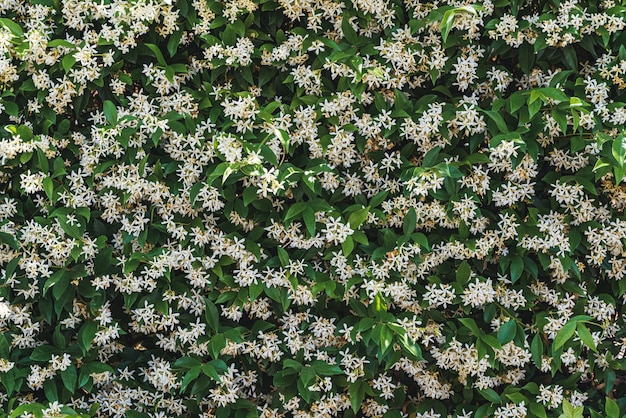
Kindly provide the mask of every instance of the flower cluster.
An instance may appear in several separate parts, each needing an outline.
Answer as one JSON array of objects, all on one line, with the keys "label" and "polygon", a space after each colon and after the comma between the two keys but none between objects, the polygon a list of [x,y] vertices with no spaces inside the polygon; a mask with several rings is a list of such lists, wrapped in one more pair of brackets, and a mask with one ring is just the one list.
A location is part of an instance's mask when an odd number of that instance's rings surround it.
[{"label": "flower cluster", "polygon": [[575,410],[593,416],[619,416],[624,403],[625,333],[626,271],[626,96],[626,8],[614,1],[478,2],[395,0],[348,1],[166,0],[4,1],[0,7],[0,366],[0,417],[49,417],[69,415],[112,417],[239,416],[278,417],[478,417],[573,416]]}]

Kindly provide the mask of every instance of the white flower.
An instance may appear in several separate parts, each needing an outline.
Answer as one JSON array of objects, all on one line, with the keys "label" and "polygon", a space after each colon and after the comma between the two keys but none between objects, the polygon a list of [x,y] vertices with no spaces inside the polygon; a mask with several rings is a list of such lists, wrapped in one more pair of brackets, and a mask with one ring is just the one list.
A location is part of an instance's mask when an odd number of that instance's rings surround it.
[{"label": "white flower", "polygon": [[492,303],[495,299],[496,293],[492,285],[492,280],[488,279],[484,281],[480,281],[478,278],[466,288],[462,297],[464,305],[470,305],[473,307],[480,307],[488,303]]}]

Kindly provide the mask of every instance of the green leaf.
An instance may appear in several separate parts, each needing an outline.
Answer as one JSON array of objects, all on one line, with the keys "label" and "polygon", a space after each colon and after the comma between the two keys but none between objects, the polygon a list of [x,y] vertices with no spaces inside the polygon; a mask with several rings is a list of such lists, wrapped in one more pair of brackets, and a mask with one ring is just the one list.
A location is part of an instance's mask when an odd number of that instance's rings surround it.
[{"label": "green leaf", "polygon": [[358,42],[358,37],[356,32],[350,23],[350,15],[344,12],[342,22],[341,28],[345,38],[348,42],[354,45]]},{"label": "green leaf", "polygon": [[479,390],[479,392],[483,398],[484,398],[490,402],[499,404],[501,402],[501,398],[496,391],[490,388],[488,388],[483,390]]},{"label": "green leaf", "polygon": [[92,321],[88,321],[80,328],[78,335],[78,342],[83,354],[87,353],[96,334],[98,329],[98,325]]},{"label": "green leaf", "polygon": [[303,212],[302,215],[305,225],[306,228],[311,237],[315,236],[316,228],[316,222],[315,211],[309,206],[307,206]]},{"label": "green leaf", "polygon": [[559,110],[560,109],[553,109],[551,112],[551,116],[554,118],[558,125],[562,133],[565,134],[567,133],[567,112]]},{"label": "green leaf", "polygon": [[183,33],[182,31],[176,31],[172,35],[171,34],[167,44],[167,49],[170,56],[171,57],[173,57],[176,53],[181,41]]},{"label": "green leaf", "polygon": [[535,60],[535,54],[533,50],[533,46],[525,41],[519,48],[519,53],[518,57],[520,65],[521,70],[526,74],[530,74],[532,70]]},{"label": "green leaf", "polygon": [[515,143],[520,145],[522,148],[526,147],[526,143],[522,139],[520,133],[516,131],[496,135],[491,138],[490,143],[490,147],[493,148],[497,146],[504,141],[511,141]]},{"label": "green leaf", "polygon": [[54,161],[53,164],[53,168],[54,172],[52,176],[52,178],[57,178],[67,174],[63,160],[61,157],[57,157]]},{"label": "green leaf", "polygon": [[438,146],[431,148],[424,156],[421,167],[430,167],[435,165],[437,161],[437,157],[438,157],[441,150],[441,146]]},{"label": "green leaf", "polygon": [[77,381],[77,373],[76,369],[74,365],[71,365],[64,370],[60,372],[61,378],[64,386],[70,393],[74,393],[76,387]]},{"label": "green leaf", "polygon": [[575,321],[570,320],[558,332],[554,341],[554,349],[555,351],[562,347],[564,344],[572,338],[576,330],[577,324]]},{"label": "green leaf", "polygon": [[54,39],[50,41],[47,43],[48,48],[55,48],[59,46],[61,46],[67,48],[74,48],[75,46],[74,44],[64,39]]},{"label": "green leaf", "polygon": [[374,312],[380,313],[388,311],[387,310],[387,304],[386,304],[384,299],[380,293],[380,292],[375,295],[374,304]]},{"label": "green leaf", "polygon": [[68,73],[76,62],[76,58],[74,57],[72,53],[70,53],[63,58],[61,62],[62,66],[66,73]]},{"label": "green leaf", "polygon": [[626,156],[626,138],[624,135],[620,135],[612,142],[612,154],[621,169],[623,167],[625,162]]},{"label": "green leaf", "polygon": [[[285,131],[281,129],[274,129],[274,133],[276,136],[280,141],[282,146],[285,153],[289,153],[290,145],[290,139],[289,134]],[[249,83],[252,84],[254,83]]]},{"label": "green leaf", "polygon": [[41,362],[48,362],[51,358],[53,354],[58,354],[59,349],[55,347],[48,345],[42,345],[33,349],[29,356],[30,360]]},{"label": "green leaf", "polygon": [[17,37],[23,37],[23,30],[21,26],[13,20],[12,19],[4,18],[0,18],[0,25],[5,27],[7,29],[14,35]]},{"label": "green leaf", "polygon": [[541,93],[542,98],[549,98],[559,102],[569,102],[570,98],[561,89],[553,87],[546,87],[534,90]]},{"label": "green leaf", "polygon": [[490,335],[483,335],[479,337],[484,343],[495,350],[501,350],[502,346],[498,339]]},{"label": "green leaf", "polygon": [[581,406],[574,408],[572,404],[565,398],[562,405],[563,413],[558,418],[583,418],[583,414],[584,406]]},{"label": "green leaf", "polygon": [[380,353],[383,357],[392,345],[393,339],[393,332],[388,326],[384,324],[379,324],[380,346]]},{"label": "green leaf", "polygon": [[279,246],[280,247],[277,247],[278,256],[282,266],[284,267],[288,265],[290,260],[288,252],[283,248]]},{"label": "green leaf", "polygon": [[312,367],[310,366],[305,366],[301,369],[300,374],[300,379],[305,387],[307,387],[314,383],[316,378],[316,374]]},{"label": "green leaf", "polygon": [[218,359],[220,351],[226,346],[226,339],[224,334],[216,334],[211,338],[210,342],[209,347],[210,345],[210,351],[214,359]]},{"label": "green leaf", "polygon": [[[543,103],[539,100],[533,103],[529,103],[528,110],[529,115],[529,119],[531,119],[540,111],[542,104]],[[532,96],[532,92],[531,92],[531,98]]]},{"label": "green leaf", "polygon": [[184,356],[186,357],[182,357],[175,361],[174,365],[175,367],[179,367],[188,368],[189,369],[202,364],[198,359],[192,357]]},{"label": "green leaf", "polygon": [[291,386],[295,383],[297,376],[293,370],[285,369],[279,371],[274,375],[273,380],[273,385],[279,387],[286,387]]},{"label": "green leaf", "polygon": [[509,102],[510,110],[511,114],[516,112],[526,104],[527,98],[526,96],[523,92],[519,91],[514,93],[509,97]]},{"label": "green leaf", "polygon": [[576,51],[572,45],[569,45],[562,49],[564,58],[567,65],[569,69],[573,70],[577,70],[578,68],[578,60]]},{"label": "green leaf", "polygon": [[620,184],[626,175],[626,167],[624,167],[614,166],[613,169],[614,177],[616,184]]},{"label": "green leaf", "polygon": [[221,378],[218,372],[214,366],[210,363],[205,363],[207,364],[202,365],[202,372],[207,376],[211,377],[214,381],[219,382],[221,382]]},{"label": "green leaf", "polygon": [[422,351],[419,345],[409,338],[406,333],[403,335],[399,335],[397,340],[402,348],[412,356],[414,360],[420,361],[423,360],[423,356]]},{"label": "green leaf", "polygon": [[593,338],[591,332],[587,328],[582,322],[577,322],[577,331],[578,335],[583,343],[594,352],[598,352]]},{"label": "green leaf", "polygon": [[517,328],[515,320],[511,319],[506,322],[507,323],[502,324],[498,330],[497,334],[497,338],[499,342],[503,345],[511,341],[515,338]]},{"label": "green leaf", "polygon": [[450,9],[452,10],[447,10],[444,14],[442,19],[440,23],[440,28],[442,36],[443,42],[446,42],[453,25],[456,14],[456,9]]},{"label": "green leaf", "polygon": [[251,284],[249,287],[249,296],[251,301],[253,301],[257,300],[259,296],[263,293],[263,284],[259,283],[257,284]]},{"label": "green leaf", "polygon": [[205,303],[206,308],[205,317],[208,326],[214,331],[218,332],[219,322],[219,315],[218,310],[216,306],[213,302],[206,298]]},{"label": "green leaf", "polygon": [[17,418],[28,413],[33,413],[36,418],[40,418],[43,416],[42,411],[45,407],[39,403],[32,403],[28,404],[23,404],[14,409],[9,417],[10,418]]},{"label": "green leaf", "polygon": [[48,401],[55,402],[53,401],[58,401],[58,393],[56,383],[52,380],[45,380],[43,386],[45,397]]},{"label": "green leaf", "polygon": [[367,384],[366,380],[359,380],[350,384],[349,388],[349,392],[350,402],[352,407],[352,411],[356,414],[359,410],[362,404],[365,397],[365,392]]},{"label": "green leaf", "polygon": [[531,353],[533,360],[539,368],[542,364],[543,350],[544,348],[542,339],[540,334],[538,332],[533,338],[531,345]]},{"label": "green leaf", "polygon": [[49,170],[49,163],[47,158],[44,152],[41,148],[38,147],[36,151],[37,151],[37,158],[39,166],[39,167],[44,174],[48,174]]},{"label": "green leaf", "polygon": [[516,255],[512,258],[511,263],[510,270],[511,278],[511,282],[514,283],[521,277],[524,267],[524,262],[522,257],[518,255]]},{"label": "green leaf", "polygon": [[547,418],[547,415],[544,406],[538,403],[531,403],[529,407],[530,413],[531,411],[532,416],[539,418]]},{"label": "green leaf", "polygon": [[498,129],[498,133],[505,133],[509,132],[508,127],[502,116],[501,116],[499,112],[490,110],[486,110],[480,109],[484,113],[491,119],[495,122]]},{"label": "green leaf", "polygon": [[284,222],[287,223],[299,214],[305,211],[309,205],[305,202],[299,202],[292,204],[287,211],[284,218]]},{"label": "green leaf", "polygon": [[54,185],[53,180],[49,177],[45,177],[42,182],[44,190],[45,193],[48,198],[49,199],[54,202]]},{"label": "green leaf", "polygon": [[183,393],[190,383],[198,377],[202,371],[202,366],[198,365],[194,367],[193,367],[187,372],[185,374],[181,382],[180,391],[180,393]]},{"label": "green leaf", "polygon": [[609,418],[619,418],[621,417],[620,413],[620,409],[616,401],[606,396],[605,401],[605,409],[606,417]]},{"label": "green leaf", "polygon": [[343,370],[339,366],[335,365],[328,364],[327,362],[319,360],[313,360],[310,364],[313,369],[317,375],[322,376],[327,376],[338,375],[343,374]]},{"label": "green leaf", "polygon": [[303,368],[302,364],[292,359],[285,359],[283,362],[283,368],[286,369],[292,369],[299,373],[302,369]]},{"label": "green leaf", "polygon": [[244,206],[248,206],[252,201],[256,200],[257,196],[257,188],[253,187],[246,187],[243,192],[242,194],[244,205]]},{"label": "green leaf", "polygon": [[458,269],[456,271],[456,280],[459,284],[463,285],[468,281],[471,276],[471,268],[468,262],[467,261],[463,261],[460,265]]},{"label": "green leaf", "polygon": [[541,100],[542,102],[545,97],[541,91],[541,89],[534,89],[530,91],[530,95],[528,103],[529,105]]},{"label": "green leaf", "polygon": [[343,255],[347,257],[351,254],[355,247],[355,244],[353,239],[349,236],[341,243],[342,251]]},{"label": "green leaf", "polygon": [[413,233],[414,232],[416,227],[417,217],[415,209],[412,206],[407,212],[404,218],[403,223],[403,231],[404,235],[409,235]]},{"label": "green leaf", "polygon": [[[150,418],[150,416],[148,413],[135,411],[131,410],[127,410],[125,413],[125,418]],[[181,392],[183,391],[182,389]]]},{"label": "green leaf", "polygon": [[114,125],[117,123],[118,117],[117,109],[115,105],[112,101],[106,99],[103,103],[103,111],[106,118],[109,123],[109,124]]},{"label": "green leaf", "polygon": [[144,45],[153,53],[158,62],[160,66],[166,67],[167,63],[161,51],[157,45],[149,43],[145,43]]},{"label": "green leaf", "polygon": [[363,222],[367,219],[370,208],[370,206],[366,207],[358,210],[352,213],[351,214],[348,219],[348,223],[353,230],[357,230]]},{"label": "green leaf", "polygon": [[520,404],[521,402],[528,403],[528,398],[522,394],[518,392],[513,392],[515,393],[506,394],[505,396],[514,403],[516,404]]},{"label": "green leaf", "polygon": [[469,318],[459,318],[458,320],[476,336],[478,337],[483,335],[484,331],[481,330],[473,319]]},{"label": "green leaf", "polygon": [[8,245],[12,248],[18,251],[19,247],[17,240],[13,237],[13,236],[8,233],[4,232],[0,232],[0,243],[4,243]]},{"label": "green leaf", "polygon": [[44,284],[43,290],[42,291],[42,295],[46,296],[45,295],[49,289],[58,283],[59,281],[68,276],[68,271],[64,269],[60,269],[55,272],[48,278]]}]

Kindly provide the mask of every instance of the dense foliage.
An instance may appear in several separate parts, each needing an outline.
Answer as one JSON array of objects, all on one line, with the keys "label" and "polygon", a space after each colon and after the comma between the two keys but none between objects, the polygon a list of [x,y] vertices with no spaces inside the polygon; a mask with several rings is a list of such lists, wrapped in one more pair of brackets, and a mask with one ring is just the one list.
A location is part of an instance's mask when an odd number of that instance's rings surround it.
[{"label": "dense foliage", "polygon": [[0,327],[0,416],[207,417],[455,417],[617,417],[626,412],[626,326],[623,315],[626,290],[626,138],[626,57],[625,4],[612,0],[598,2],[501,0],[476,2],[399,0],[3,0],[0,4]]}]

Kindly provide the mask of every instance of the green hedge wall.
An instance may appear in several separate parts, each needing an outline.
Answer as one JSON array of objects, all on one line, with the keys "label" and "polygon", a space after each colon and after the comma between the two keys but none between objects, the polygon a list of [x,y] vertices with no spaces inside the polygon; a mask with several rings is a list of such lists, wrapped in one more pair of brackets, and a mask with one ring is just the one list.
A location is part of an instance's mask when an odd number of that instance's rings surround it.
[{"label": "green hedge wall", "polygon": [[0,2],[0,378],[0,417],[412,417],[619,417],[626,412],[626,330],[623,314],[626,290],[626,138],[626,6],[625,1],[409,0],[5,0]]}]

